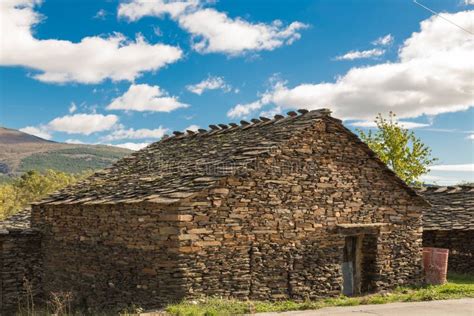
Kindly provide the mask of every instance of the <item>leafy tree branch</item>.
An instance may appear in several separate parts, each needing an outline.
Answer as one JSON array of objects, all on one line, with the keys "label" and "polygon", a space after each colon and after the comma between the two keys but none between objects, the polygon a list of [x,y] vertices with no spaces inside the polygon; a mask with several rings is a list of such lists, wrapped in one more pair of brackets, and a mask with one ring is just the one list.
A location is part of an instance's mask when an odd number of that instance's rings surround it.
[{"label": "leafy tree branch", "polygon": [[400,126],[396,118],[396,114],[390,111],[388,119],[384,118],[379,112],[375,120],[377,127],[376,131],[369,130],[367,133],[358,128],[357,131],[360,137],[378,156],[391,169],[403,180],[407,183],[413,185],[421,185],[420,177],[429,172],[429,166],[438,159],[431,157],[431,149],[423,143],[421,139],[416,137],[414,132]]}]

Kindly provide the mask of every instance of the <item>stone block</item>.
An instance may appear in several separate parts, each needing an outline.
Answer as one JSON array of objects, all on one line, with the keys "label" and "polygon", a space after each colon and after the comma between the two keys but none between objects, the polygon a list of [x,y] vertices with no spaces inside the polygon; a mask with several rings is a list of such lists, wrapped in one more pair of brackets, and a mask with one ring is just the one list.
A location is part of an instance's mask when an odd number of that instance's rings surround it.
[{"label": "stone block", "polygon": [[185,222],[192,221],[193,219],[193,215],[177,214],[163,214],[159,216],[159,219],[162,221],[170,221]]},{"label": "stone block", "polygon": [[197,246],[201,247],[205,247],[220,246],[221,244],[221,242],[219,241],[198,241],[194,243]]}]

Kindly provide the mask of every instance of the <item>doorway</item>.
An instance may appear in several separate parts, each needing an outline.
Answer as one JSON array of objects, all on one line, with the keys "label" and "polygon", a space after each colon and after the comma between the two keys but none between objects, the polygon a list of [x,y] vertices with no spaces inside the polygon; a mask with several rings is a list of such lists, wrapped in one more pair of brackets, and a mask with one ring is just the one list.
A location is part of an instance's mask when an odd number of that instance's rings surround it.
[{"label": "doorway", "polygon": [[345,244],[343,250],[342,274],[343,278],[343,282],[342,293],[347,296],[351,296],[360,293],[360,277],[358,277],[360,274],[360,266],[359,261],[360,253],[358,245],[360,242],[361,237],[357,236],[346,236],[345,239]]},{"label": "doorway", "polygon": [[372,292],[375,288],[375,282],[377,278],[376,260],[377,256],[377,234],[361,234],[359,235],[352,235],[346,236],[343,250],[342,271],[343,282],[342,287],[342,294],[349,296],[358,295],[362,293],[367,293]]}]

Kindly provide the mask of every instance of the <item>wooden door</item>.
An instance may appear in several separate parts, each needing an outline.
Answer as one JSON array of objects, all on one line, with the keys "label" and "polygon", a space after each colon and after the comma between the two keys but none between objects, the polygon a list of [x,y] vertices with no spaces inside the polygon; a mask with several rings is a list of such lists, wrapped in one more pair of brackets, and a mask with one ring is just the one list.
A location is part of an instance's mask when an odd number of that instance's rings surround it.
[{"label": "wooden door", "polygon": [[349,236],[345,238],[345,245],[343,251],[342,273],[343,279],[343,288],[342,292],[344,295],[351,296],[355,294],[356,290],[356,286],[355,281],[357,273],[356,255],[357,237],[353,236]]}]

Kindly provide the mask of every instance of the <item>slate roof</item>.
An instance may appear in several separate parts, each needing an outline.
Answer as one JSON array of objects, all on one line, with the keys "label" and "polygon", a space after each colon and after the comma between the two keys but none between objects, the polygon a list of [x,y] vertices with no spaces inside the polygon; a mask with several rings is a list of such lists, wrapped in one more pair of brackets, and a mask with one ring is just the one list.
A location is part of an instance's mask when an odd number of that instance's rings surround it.
[{"label": "slate roof", "polygon": [[426,187],[418,191],[433,206],[426,209],[423,215],[423,224],[424,230],[474,230],[474,186],[457,186],[437,187]]},{"label": "slate roof", "polygon": [[[226,124],[211,125],[209,130],[177,132],[171,137],[165,137],[159,141],[118,161],[113,165],[77,184],[56,193],[36,204],[76,204],[129,203],[145,201],[168,204],[190,196],[195,193],[214,186],[219,179],[240,172],[245,172],[245,167],[256,160],[258,156],[266,155],[299,132],[311,126],[317,121],[323,119],[333,120],[342,126],[341,121],[330,117],[330,111],[325,109],[311,111],[303,110],[288,112],[288,116],[277,115],[272,119],[261,117],[250,122],[242,121],[238,124]],[[353,134],[346,130],[375,160],[375,154]],[[401,180],[395,177],[411,195],[418,195]],[[386,171],[394,175],[386,166]]]},{"label": "slate roof", "polygon": [[27,208],[19,212],[0,222],[0,235],[3,235],[15,233],[23,233],[34,232],[31,228],[31,209]]}]

